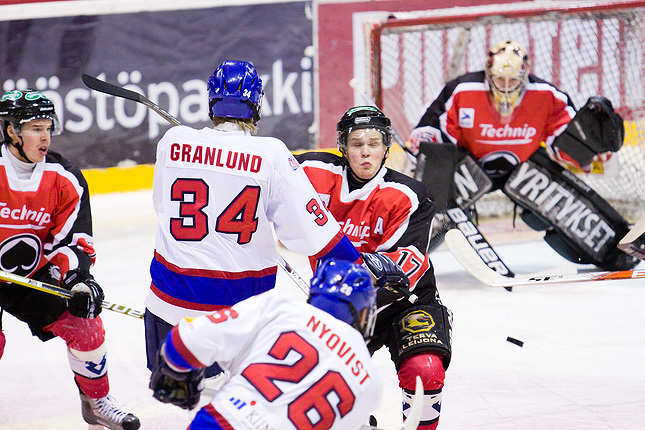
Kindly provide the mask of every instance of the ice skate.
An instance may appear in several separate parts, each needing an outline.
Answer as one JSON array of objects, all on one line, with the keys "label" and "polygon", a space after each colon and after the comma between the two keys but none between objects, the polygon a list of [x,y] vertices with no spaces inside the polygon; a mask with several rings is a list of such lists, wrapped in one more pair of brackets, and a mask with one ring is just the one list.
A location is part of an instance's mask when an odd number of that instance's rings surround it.
[{"label": "ice skate", "polygon": [[110,395],[97,399],[93,399],[82,393],[80,395],[82,402],[82,412],[84,420],[90,425],[88,429],[95,430],[106,428],[113,430],[136,430],[140,428],[140,422],[138,418],[131,414],[121,410],[116,406],[114,398]]}]

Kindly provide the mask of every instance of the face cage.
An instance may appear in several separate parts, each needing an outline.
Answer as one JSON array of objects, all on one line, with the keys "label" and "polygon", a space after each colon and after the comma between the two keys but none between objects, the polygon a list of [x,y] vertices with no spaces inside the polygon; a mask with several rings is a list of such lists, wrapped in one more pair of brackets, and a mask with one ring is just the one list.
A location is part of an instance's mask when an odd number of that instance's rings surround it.
[{"label": "face cage", "polygon": [[496,106],[500,115],[505,116],[511,114],[520,101],[524,93],[526,87],[524,77],[522,77],[519,84],[514,88],[510,90],[500,89],[495,83],[491,75],[489,82],[490,90]]}]

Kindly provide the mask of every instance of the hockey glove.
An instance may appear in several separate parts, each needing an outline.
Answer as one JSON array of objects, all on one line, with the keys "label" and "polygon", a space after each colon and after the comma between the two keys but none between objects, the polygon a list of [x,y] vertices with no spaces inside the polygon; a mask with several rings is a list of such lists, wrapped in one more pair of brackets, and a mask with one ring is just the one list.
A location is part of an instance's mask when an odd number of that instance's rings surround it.
[{"label": "hockey glove", "polygon": [[162,344],[160,348],[160,354],[157,359],[157,363],[152,372],[149,387],[153,392],[153,397],[163,403],[171,403],[183,409],[190,410],[196,407],[199,402],[201,393],[204,387],[204,381],[205,368],[198,369],[186,372],[179,372],[172,369],[167,363],[163,355],[165,344]]},{"label": "hockey glove", "polygon": [[406,298],[412,302],[416,302],[417,297],[409,292],[410,283],[409,279],[400,267],[391,258],[386,255],[377,253],[360,253],[365,263],[364,265],[375,278],[375,285],[378,289],[377,294],[382,295],[387,292],[402,296]]},{"label": "hockey glove", "polygon": [[71,291],[72,296],[68,301],[68,309],[71,315],[82,318],[96,318],[100,313],[102,309],[101,305],[104,299],[104,294],[101,287],[96,282],[87,270],[79,269],[67,271],[60,282],[62,287]]}]

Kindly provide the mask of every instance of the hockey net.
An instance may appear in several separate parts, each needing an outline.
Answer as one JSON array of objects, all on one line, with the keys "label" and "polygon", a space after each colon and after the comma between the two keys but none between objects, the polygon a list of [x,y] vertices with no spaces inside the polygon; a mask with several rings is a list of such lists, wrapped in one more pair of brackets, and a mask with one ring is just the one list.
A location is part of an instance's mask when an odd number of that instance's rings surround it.
[{"label": "hockey net", "polygon": [[[533,74],[554,84],[571,96],[577,109],[583,106],[589,96],[600,95],[607,97],[624,119],[626,135],[623,147],[608,163],[596,163],[592,174],[577,173],[580,178],[591,186],[629,220],[634,221],[645,208],[645,88],[643,81],[645,60],[645,0],[595,3],[535,2],[478,7],[437,10],[393,14],[386,20],[366,22],[364,28],[369,45],[366,75],[375,102],[391,119],[394,127],[405,139],[415,126],[428,105],[436,96],[446,82],[464,73],[483,69],[489,47],[501,40],[514,39],[528,50]],[[393,151],[390,166],[410,172],[409,160],[401,150]],[[509,208],[490,204],[489,215],[495,215],[496,210],[504,212]]]}]

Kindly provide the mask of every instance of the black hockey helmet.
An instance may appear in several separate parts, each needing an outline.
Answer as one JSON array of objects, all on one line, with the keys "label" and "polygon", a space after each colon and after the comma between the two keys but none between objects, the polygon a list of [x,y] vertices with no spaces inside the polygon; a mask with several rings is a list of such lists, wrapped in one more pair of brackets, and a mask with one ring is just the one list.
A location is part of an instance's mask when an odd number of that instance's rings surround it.
[{"label": "black hockey helmet", "polygon": [[350,109],[345,113],[337,124],[337,142],[341,150],[347,147],[347,137],[349,133],[356,129],[371,128],[379,130],[383,135],[383,141],[386,146],[390,148],[392,139],[391,123],[389,118],[385,116],[381,110],[373,106],[357,106]]},{"label": "black hockey helmet", "polygon": [[53,120],[52,136],[60,133],[60,124],[56,114],[53,102],[46,97],[42,92],[31,89],[25,90],[19,90],[9,91],[3,94],[0,98],[0,120],[2,123],[2,143],[9,143],[9,139],[7,133],[7,126],[12,125],[16,133],[20,136],[20,131],[21,125],[32,120],[44,118]]}]

